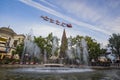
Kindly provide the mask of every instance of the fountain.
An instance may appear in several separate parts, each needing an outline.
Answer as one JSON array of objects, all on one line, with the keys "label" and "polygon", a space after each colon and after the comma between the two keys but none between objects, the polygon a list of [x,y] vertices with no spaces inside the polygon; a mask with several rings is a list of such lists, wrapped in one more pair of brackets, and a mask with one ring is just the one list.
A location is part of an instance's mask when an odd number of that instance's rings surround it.
[{"label": "fountain", "polygon": [[55,52],[58,48],[58,41],[57,37],[53,37],[53,41],[52,48],[52,53],[51,51],[52,56],[55,56]]},{"label": "fountain", "polygon": [[71,40],[72,39],[68,39],[68,44],[67,55],[69,59],[70,60],[74,60],[75,58],[76,63],[80,65],[82,64],[83,65],[88,66],[88,57],[87,44],[85,40],[83,39],[80,40],[82,41],[76,41],[78,42],[74,45],[72,45]]},{"label": "fountain", "polygon": [[38,59],[36,60],[40,59],[40,49],[37,45],[37,44],[33,42],[33,36],[32,36],[28,34],[27,36],[26,34],[26,37],[24,41],[24,48],[21,59],[21,64],[26,64],[27,60],[29,63],[35,62],[35,59]]},{"label": "fountain", "polygon": [[84,38],[83,40],[82,38],[81,43],[83,51],[83,64],[87,66],[88,66],[88,53],[87,48],[87,44]]},{"label": "fountain", "polygon": [[[66,60],[68,59],[67,65],[66,62],[64,64],[57,62],[58,63],[53,62],[56,60],[54,59],[59,59],[60,52],[56,57],[56,53],[58,53],[59,46],[58,45],[58,39],[57,37],[53,37],[53,39],[51,53],[52,56],[51,57],[47,57],[47,52],[45,48],[44,51],[44,52],[42,56],[40,57],[41,54],[40,49],[37,45],[38,44],[34,43],[32,35],[26,35],[26,37],[24,41],[24,50],[22,55],[22,59],[21,60],[22,64],[24,64],[28,61],[30,62],[34,62],[33,58],[34,59],[36,58],[38,61],[43,55],[43,60],[44,64],[40,64],[44,66],[41,67],[37,66],[34,68],[22,68],[21,70],[21,68],[14,71],[18,71],[23,72],[21,71],[28,72],[45,73],[67,73],[80,72],[93,71],[92,69],[86,68],[82,66],[82,68],[80,68],[80,65],[83,65],[88,66],[88,57],[87,44],[85,40],[83,39],[80,40],[82,41],[77,41],[77,42],[74,46],[72,43],[72,38],[66,39],[68,40],[67,43],[67,49],[65,51],[65,55],[64,60]],[[78,63],[76,68],[73,66],[72,69],[70,65],[72,64],[72,65],[76,65],[76,61]],[[49,60],[50,60],[52,59],[53,63],[49,62]],[[46,46],[45,44],[44,46]]]},{"label": "fountain", "polygon": [[53,38],[52,45],[52,49],[51,53],[52,57],[51,55],[50,60],[52,60],[52,63],[48,63],[46,64],[45,62],[44,66],[47,67],[62,67],[63,65],[64,64],[55,63],[55,61],[58,57],[58,55],[56,56],[55,54],[58,48],[58,38],[54,36]]},{"label": "fountain", "polygon": [[44,50],[44,64],[46,64],[47,60],[47,53],[45,48]]},{"label": "fountain", "polygon": [[82,61],[81,60],[82,53],[80,47],[80,42],[77,42],[76,47],[76,53],[78,54],[76,54],[78,57],[76,61],[78,64],[81,64]]},{"label": "fountain", "polygon": [[72,44],[71,39],[72,38],[68,39],[68,44],[67,55],[70,60],[74,59],[73,51],[72,48]]}]

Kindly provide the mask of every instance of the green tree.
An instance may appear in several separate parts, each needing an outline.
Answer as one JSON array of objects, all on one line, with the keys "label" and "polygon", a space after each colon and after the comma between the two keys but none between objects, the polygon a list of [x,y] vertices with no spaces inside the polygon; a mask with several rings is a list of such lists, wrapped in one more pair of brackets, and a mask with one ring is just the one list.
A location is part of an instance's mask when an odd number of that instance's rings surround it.
[{"label": "green tree", "polygon": [[51,33],[49,34],[48,35],[48,36],[44,38],[42,36],[36,37],[34,37],[34,41],[40,48],[42,55],[44,55],[44,50],[48,51],[47,52],[47,57],[49,58],[51,55],[52,46],[53,40],[53,34]]},{"label": "green tree", "polygon": [[66,54],[66,51],[68,47],[67,44],[67,39],[65,29],[64,29],[61,42],[60,51],[60,58],[65,58]]},{"label": "green tree", "polygon": [[98,44],[96,40],[91,38],[92,37],[87,36],[85,37],[78,35],[76,37],[72,38],[72,43],[73,45],[77,43],[78,42],[80,42],[83,37],[85,39],[87,43],[89,56],[90,60],[93,59],[97,59],[99,57],[97,56],[101,56],[99,55],[105,53],[105,49],[100,49],[100,45],[99,42]]},{"label": "green tree", "polygon": [[41,36],[37,37],[34,37],[34,41],[40,48],[42,55],[44,54],[44,50],[46,46],[44,45],[47,43],[45,39],[46,38],[44,38]]},{"label": "green tree", "polygon": [[[114,34],[116,33],[112,34],[112,35],[109,39],[109,44],[110,44],[112,48],[114,53],[118,54],[120,57],[120,34]],[[113,48],[114,48],[114,49],[113,50]]]},{"label": "green tree", "polygon": [[24,47],[24,43],[19,44],[16,48],[15,51],[12,51],[12,55],[17,54],[18,54],[20,58],[20,60],[23,52]]},{"label": "green tree", "polygon": [[45,40],[46,40],[46,47],[45,48],[47,52],[47,57],[50,57],[51,55],[52,48],[53,40],[53,34],[51,33],[49,34],[48,35]]},{"label": "green tree", "polygon": [[99,55],[103,53],[102,52],[100,48],[100,44],[99,43],[98,44],[96,40],[91,38],[91,37],[86,36],[85,39],[87,42],[89,55],[90,60],[93,59],[97,59],[99,57],[97,56],[101,56]]},{"label": "green tree", "polygon": [[77,43],[79,41],[80,42],[82,38],[85,38],[83,36],[77,35],[77,36],[72,38],[72,43],[73,45]]},{"label": "green tree", "polygon": [[99,57],[97,56],[101,56],[99,55],[105,53],[105,49],[100,49],[100,45],[99,42],[98,44],[96,40],[91,38],[92,37],[87,36],[85,37],[78,35],[76,37],[72,38],[72,43],[73,45],[77,43],[78,42],[80,42],[83,37],[85,39],[87,43],[89,56],[90,60],[93,59],[97,59]]}]

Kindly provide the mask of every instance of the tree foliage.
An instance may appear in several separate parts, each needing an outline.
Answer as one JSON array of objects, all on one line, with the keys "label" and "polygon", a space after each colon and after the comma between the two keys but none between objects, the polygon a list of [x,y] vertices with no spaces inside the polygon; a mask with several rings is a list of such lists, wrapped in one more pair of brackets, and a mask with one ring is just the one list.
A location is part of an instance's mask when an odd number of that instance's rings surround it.
[{"label": "tree foliage", "polygon": [[87,43],[87,47],[89,55],[89,56],[90,61],[92,59],[97,59],[99,57],[97,56],[101,56],[100,55],[105,53],[105,49],[100,49],[100,45],[96,40],[91,38],[92,37],[86,36],[86,37],[78,35],[77,36],[72,38],[72,45],[76,44],[76,43],[81,41],[82,38],[84,38]]},{"label": "tree foliage", "polygon": [[66,51],[68,47],[67,44],[67,39],[65,29],[64,29],[61,42],[60,51],[60,57],[63,58],[66,56]]},{"label": "tree foliage", "polygon": [[23,51],[24,47],[24,43],[19,44],[16,48],[15,51],[12,51],[12,55],[17,54],[18,54],[20,58],[21,58]]},{"label": "tree foliage", "polygon": [[[120,34],[114,34],[116,33],[112,34],[112,35],[109,39],[109,44],[110,44],[112,48],[114,53],[118,54],[119,56],[120,54]],[[114,48],[115,49],[113,49],[113,48]]]},{"label": "tree foliage", "polygon": [[[105,53],[105,49],[100,49],[100,45],[96,40],[91,38],[92,37],[87,36],[85,37],[78,35],[77,36],[72,38],[71,36],[72,40],[72,45],[74,45],[78,42],[80,42],[83,37],[86,41],[88,46],[89,47],[87,47],[89,55],[90,60],[93,59],[97,59],[98,57],[99,56],[104,53]],[[41,49],[41,53],[44,54],[44,50],[45,48],[47,52],[47,56],[49,57],[53,54],[51,54],[53,41],[53,36],[51,32],[47,37],[43,38],[42,36],[36,37],[34,39],[35,43],[37,43],[37,44],[40,48]],[[67,48],[67,39],[65,34],[62,38],[61,44],[62,42],[60,49],[60,55],[61,57],[65,57],[65,52]],[[57,51],[56,52],[57,54]]]},{"label": "tree foliage", "polygon": [[34,37],[34,42],[37,43],[38,46],[40,47],[41,53],[44,53],[44,50],[46,42],[44,38],[41,36],[37,37]]},{"label": "tree foliage", "polygon": [[34,37],[34,41],[40,48],[42,55],[44,55],[44,50],[48,51],[47,52],[47,56],[50,57],[51,55],[52,46],[53,36],[51,32],[49,35],[48,33],[48,36],[44,38],[42,36],[36,37]]},{"label": "tree foliage", "polygon": [[98,44],[96,40],[91,38],[91,37],[86,36],[85,39],[87,42],[88,48],[89,58],[92,59],[97,59],[98,57],[98,55],[99,57],[102,52],[100,48],[100,44],[99,43]]}]

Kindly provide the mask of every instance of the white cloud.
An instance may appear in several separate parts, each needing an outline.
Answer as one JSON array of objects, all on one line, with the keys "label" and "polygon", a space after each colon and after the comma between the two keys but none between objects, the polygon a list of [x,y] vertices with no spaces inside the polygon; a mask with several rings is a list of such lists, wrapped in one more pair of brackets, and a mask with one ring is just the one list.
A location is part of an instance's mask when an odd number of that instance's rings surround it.
[{"label": "white cloud", "polygon": [[[54,37],[55,36],[56,36],[61,39],[63,33],[64,27],[63,29],[60,25],[60,27],[56,27],[56,25],[52,24],[46,25],[48,24],[31,24],[31,27],[30,27],[26,29],[30,31],[31,28],[33,31],[33,35],[37,36],[41,36],[40,35],[44,37],[45,37],[50,33],[52,32]],[[71,29],[65,28],[67,37],[79,35],[85,35],[83,36],[87,35],[79,31],[77,31],[73,29]]]},{"label": "white cloud", "polygon": [[[26,4],[36,8],[40,10],[44,11],[48,13],[61,18],[65,20],[70,22],[79,26],[83,26],[92,30],[98,31],[109,35],[110,34],[112,34],[108,31],[106,31],[101,29],[97,27],[83,22],[79,21],[76,20],[72,18],[62,14],[61,13],[56,11],[52,9],[42,5],[38,3],[31,0],[19,0],[22,2]],[[89,9],[88,8],[88,10],[89,10]]]},{"label": "white cloud", "polygon": [[[62,6],[64,9],[70,13],[73,13],[71,14],[78,16],[76,17],[82,18],[93,21],[97,21],[98,20],[102,17],[100,13],[96,10],[94,10],[94,9],[90,7],[82,1],[78,1],[74,0],[76,1],[71,1],[67,0],[63,1],[62,0],[57,3]],[[69,4],[69,6],[65,6],[68,5]]]},{"label": "white cloud", "polygon": [[113,33],[120,33],[120,17],[117,17],[117,18],[105,21],[101,21],[102,27],[103,29],[108,30]]},{"label": "white cloud", "polygon": [[39,0],[41,1],[54,8],[58,8],[56,6],[50,3],[45,0]]},{"label": "white cloud", "polygon": [[118,0],[109,0],[109,2],[108,6],[114,9],[115,8],[119,7],[120,5],[120,1]]},{"label": "white cloud", "polygon": [[[94,28],[92,27],[90,27],[94,29],[94,30],[96,29],[98,31],[111,35],[113,33],[120,33],[120,16],[116,15],[114,15],[114,13],[109,12],[111,11],[115,11],[120,12],[118,9],[119,6],[120,8],[120,1],[118,0],[113,0],[105,1],[105,3],[102,3],[106,5],[102,6],[101,7],[101,8],[96,7],[98,6],[94,7],[96,6],[93,7],[92,5],[88,5],[85,1],[87,0],[84,1],[80,0],[72,0],[74,1],[70,0],[72,1],[67,0],[63,1],[62,0],[57,3],[57,4],[62,6],[64,9],[70,13],[73,13],[71,14],[78,16],[76,17],[82,18],[88,21],[95,23],[95,24]],[[65,6],[67,5],[69,4],[69,6]]]},{"label": "white cloud", "polygon": [[[60,25],[60,27],[56,27],[56,25],[52,24],[46,25],[48,24],[39,24],[35,23],[37,24],[30,24],[30,27],[25,27],[25,31],[29,31],[25,33],[28,34],[32,28],[33,32],[33,35],[36,36],[41,36],[45,37],[50,33],[52,32],[54,37],[55,36],[56,36],[60,39],[61,39],[63,32],[64,27],[63,29]],[[66,33],[67,37],[71,37],[69,36],[75,37],[76,35],[87,36],[85,35],[89,36],[91,35],[84,34],[86,33],[81,32],[78,30],[71,29],[69,28],[64,28],[66,29]],[[106,41],[102,38],[103,39],[99,38],[94,37],[96,36],[90,36],[94,39],[95,39],[99,42],[103,43],[105,45],[109,42],[107,41]]]},{"label": "white cloud", "polygon": [[[65,1],[61,0],[60,0],[56,2],[66,10],[64,11],[68,11],[68,12],[75,15],[79,18],[81,18],[89,20],[95,23],[95,25],[90,25],[92,24],[87,23],[74,19],[73,18],[59,12],[58,11],[43,5],[39,3],[35,2],[31,0],[19,0],[22,2],[26,4],[31,6],[48,13],[63,19],[67,21],[72,23],[73,24],[78,25],[80,28],[81,26],[89,29],[94,31],[98,31],[108,35],[110,35],[114,32],[119,33],[120,31],[120,17],[112,18],[111,20],[111,16],[107,13],[107,8],[100,9],[103,11],[98,10],[94,6],[94,8],[89,5],[85,4],[87,3],[81,2],[77,2],[73,0],[69,1],[71,0],[63,0]],[[52,27],[45,25],[39,26],[39,29],[37,24],[36,26],[37,26],[36,28],[33,24],[33,27],[32,27],[35,32],[36,35],[41,35],[45,36],[49,34],[51,32],[60,38],[62,34],[62,31],[64,31],[60,28],[53,27],[53,24]],[[87,32],[81,32],[76,30],[72,30],[75,28],[73,26],[73,29],[66,29],[67,35],[70,36],[70,35],[74,36],[78,34],[81,35],[86,35],[85,33]],[[103,40],[103,36],[102,39],[98,38],[99,37],[95,38],[95,36],[90,36],[93,37],[98,40],[99,41],[104,43],[105,44],[109,42],[105,41],[105,39],[107,39],[105,35]],[[111,4],[105,6],[109,6],[113,8],[117,8],[119,5],[116,1],[114,5],[113,5],[111,1]],[[53,7],[55,6],[50,3],[44,0],[42,1],[52,7]],[[98,34],[98,36],[100,35],[102,34]],[[78,0],[76,0],[78,1],[80,1]],[[90,34],[92,34],[91,32]],[[81,1],[83,0],[80,0]]]},{"label": "white cloud", "polygon": [[[42,35],[44,37],[45,37],[50,33],[52,32],[54,36],[56,36],[60,37],[61,35],[60,34],[61,30],[62,29],[53,27],[46,25],[39,25],[35,26],[32,26],[32,28],[35,36],[36,34],[37,36]],[[59,34],[56,34],[56,30],[58,33]]]}]

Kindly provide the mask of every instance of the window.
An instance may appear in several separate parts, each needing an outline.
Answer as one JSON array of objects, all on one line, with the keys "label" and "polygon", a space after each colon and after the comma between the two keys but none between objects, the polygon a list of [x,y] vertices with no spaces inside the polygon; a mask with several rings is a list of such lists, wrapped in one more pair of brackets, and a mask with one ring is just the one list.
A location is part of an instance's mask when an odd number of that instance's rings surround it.
[{"label": "window", "polygon": [[18,40],[14,40],[14,44],[13,42],[15,48],[16,46],[17,48],[17,44]]}]

